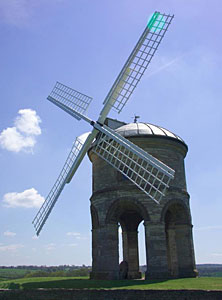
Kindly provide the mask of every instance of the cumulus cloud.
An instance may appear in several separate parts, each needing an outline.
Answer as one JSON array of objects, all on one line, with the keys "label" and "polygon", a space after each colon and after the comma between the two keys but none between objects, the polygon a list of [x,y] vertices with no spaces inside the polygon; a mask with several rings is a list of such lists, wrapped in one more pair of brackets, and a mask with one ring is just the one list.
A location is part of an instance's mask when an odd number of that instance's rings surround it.
[{"label": "cumulus cloud", "polygon": [[43,197],[33,188],[29,189],[28,189],[20,193],[14,192],[10,193],[6,193],[3,197],[3,203],[5,207],[13,208],[17,207],[32,208],[38,208],[42,205],[44,201],[44,197]]},{"label": "cumulus cloud", "polygon": [[10,245],[4,245],[6,246],[1,245],[0,247],[0,251],[4,252],[5,251],[15,251],[19,249],[24,247],[24,245],[20,244],[12,244]]},{"label": "cumulus cloud", "polygon": [[8,230],[4,232],[3,235],[9,237],[13,237],[17,234],[14,232],[12,232]]},{"label": "cumulus cloud", "polygon": [[15,124],[16,128],[22,132],[27,133],[25,134],[37,135],[41,134],[41,130],[39,126],[39,124],[41,121],[39,117],[36,113],[36,111],[29,109],[22,109],[17,112],[21,115],[17,117],[15,121]]},{"label": "cumulus cloud", "polygon": [[33,148],[36,143],[36,136],[41,135],[41,130],[40,126],[41,120],[35,111],[31,109],[22,109],[18,111],[18,115],[15,120],[13,127],[9,127],[3,130],[0,134],[0,146],[4,149],[14,152],[18,152],[22,151],[31,152]]}]

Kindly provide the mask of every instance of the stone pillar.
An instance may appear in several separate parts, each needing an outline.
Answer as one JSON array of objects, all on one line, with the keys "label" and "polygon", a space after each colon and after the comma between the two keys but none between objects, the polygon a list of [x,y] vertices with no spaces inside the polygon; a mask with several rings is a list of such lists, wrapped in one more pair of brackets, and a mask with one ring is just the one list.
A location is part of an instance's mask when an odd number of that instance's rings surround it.
[{"label": "stone pillar", "polygon": [[183,224],[185,225],[178,225],[176,226],[176,230],[177,240],[176,240],[178,256],[179,257],[178,262],[178,267],[179,277],[195,277],[197,276],[197,272],[198,271],[194,270],[195,265],[194,252],[193,245],[192,240],[193,242],[192,233],[192,225],[188,224]]},{"label": "stone pillar", "polygon": [[176,239],[176,232],[174,227],[169,227],[166,232],[167,245],[167,249],[168,267],[170,276],[174,277],[178,277],[179,272],[178,271],[178,257]]},{"label": "stone pillar", "polygon": [[156,279],[167,278],[169,277],[167,259],[166,237],[165,232],[165,224],[162,222],[155,222],[146,221],[145,223],[144,221],[145,230],[146,252],[147,266],[147,270],[145,276],[146,279]]},{"label": "stone pillar", "polygon": [[97,228],[98,229],[93,229],[93,270],[90,274],[90,279],[104,279],[108,280],[119,279],[119,267],[118,232],[118,224],[106,224],[105,226]]},{"label": "stone pillar", "polygon": [[139,271],[139,262],[138,243],[138,231],[128,231],[124,232],[123,230],[123,260],[127,262],[128,264],[128,274],[127,278],[130,279],[137,279],[141,278],[141,274]]}]

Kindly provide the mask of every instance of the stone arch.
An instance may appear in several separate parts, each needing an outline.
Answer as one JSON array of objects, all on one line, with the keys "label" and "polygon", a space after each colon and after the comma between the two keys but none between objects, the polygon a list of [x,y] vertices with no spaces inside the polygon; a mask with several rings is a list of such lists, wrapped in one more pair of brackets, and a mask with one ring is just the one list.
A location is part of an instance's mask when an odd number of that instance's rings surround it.
[{"label": "stone arch", "polygon": [[[120,223],[122,230],[123,254],[123,261],[120,265],[120,273],[119,275],[120,279],[126,278],[131,279],[141,278],[141,274],[139,271],[139,262],[138,239],[138,227],[142,220],[148,221],[150,220],[149,215],[146,208],[140,202],[133,198],[127,198],[123,197],[113,202],[108,209],[106,219],[106,224],[116,224]],[[123,274],[121,272],[121,266],[127,265],[127,272],[125,267]]]},{"label": "stone arch", "polygon": [[186,211],[187,217],[187,221],[188,221],[190,225],[191,223],[191,218],[189,206],[187,205],[186,204],[183,200],[177,199],[172,199],[168,201],[163,208],[161,212],[160,220],[161,222],[165,222],[165,217],[166,213],[169,208],[170,207],[174,205],[178,205],[184,208],[185,213]]},{"label": "stone arch", "polygon": [[115,223],[119,221],[119,217],[122,213],[128,209],[136,212],[141,215],[142,219],[145,221],[149,221],[150,219],[148,212],[145,206],[138,201],[134,198],[126,197],[121,197],[113,202],[108,208],[105,221],[106,224],[111,224]]},{"label": "stone arch", "polygon": [[194,272],[193,268],[194,264],[194,258],[192,238],[192,228],[190,212],[189,207],[181,200],[172,199],[167,204],[163,209],[161,217],[165,225],[165,230],[167,251],[167,255],[168,269],[170,276],[175,278],[179,277],[194,276]]}]

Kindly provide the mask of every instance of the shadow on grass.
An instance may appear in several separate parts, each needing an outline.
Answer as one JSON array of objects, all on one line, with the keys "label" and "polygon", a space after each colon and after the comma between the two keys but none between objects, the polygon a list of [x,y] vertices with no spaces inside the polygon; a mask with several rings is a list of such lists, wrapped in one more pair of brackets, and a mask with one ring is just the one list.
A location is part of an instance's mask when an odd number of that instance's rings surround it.
[{"label": "shadow on grass", "polygon": [[20,285],[13,282],[9,284],[8,289],[19,289],[20,287]]},{"label": "shadow on grass", "polygon": [[152,284],[159,283],[166,281],[167,280],[109,280],[111,281],[105,280],[100,280],[78,279],[65,279],[63,280],[58,280],[52,281],[30,282],[22,283],[20,287],[21,288],[25,289],[50,288],[57,288],[78,289],[108,289],[123,288],[127,286],[131,287],[135,286]]}]

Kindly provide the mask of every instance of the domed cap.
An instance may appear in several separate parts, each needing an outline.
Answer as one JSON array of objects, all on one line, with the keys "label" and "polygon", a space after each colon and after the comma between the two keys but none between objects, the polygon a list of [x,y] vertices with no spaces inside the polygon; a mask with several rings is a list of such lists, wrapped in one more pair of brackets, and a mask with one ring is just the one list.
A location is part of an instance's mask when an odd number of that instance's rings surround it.
[{"label": "domed cap", "polygon": [[116,132],[125,137],[145,136],[149,135],[150,136],[160,136],[165,137],[172,138],[176,139],[185,144],[185,142],[177,135],[166,129],[159,126],[148,123],[130,123],[120,127],[115,130]]}]

